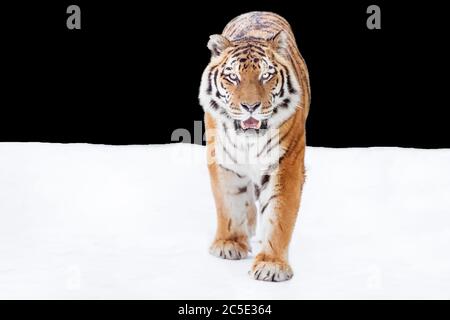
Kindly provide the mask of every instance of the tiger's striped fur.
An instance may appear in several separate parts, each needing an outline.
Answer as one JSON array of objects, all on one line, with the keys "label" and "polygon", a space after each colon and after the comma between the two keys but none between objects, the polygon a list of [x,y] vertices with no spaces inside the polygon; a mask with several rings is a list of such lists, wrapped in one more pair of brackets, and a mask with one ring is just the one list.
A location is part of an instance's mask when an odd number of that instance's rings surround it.
[{"label": "tiger's striped fur", "polygon": [[302,189],[304,181],[305,125],[310,103],[310,88],[307,67],[297,47],[291,28],[285,19],[276,14],[268,12],[251,12],[239,16],[229,22],[221,35],[212,35],[208,44],[212,57],[202,76],[199,99],[205,111],[205,123],[207,139],[208,163],[212,189],[216,205],[218,223],[215,239],[210,249],[211,254],[227,259],[244,259],[250,250],[249,239],[254,233],[257,219],[261,235],[261,250],[256,256],[250,274],[255,280],[280,281],[291,279],[293,273],[288,261],[288,248],[299,208]]}]

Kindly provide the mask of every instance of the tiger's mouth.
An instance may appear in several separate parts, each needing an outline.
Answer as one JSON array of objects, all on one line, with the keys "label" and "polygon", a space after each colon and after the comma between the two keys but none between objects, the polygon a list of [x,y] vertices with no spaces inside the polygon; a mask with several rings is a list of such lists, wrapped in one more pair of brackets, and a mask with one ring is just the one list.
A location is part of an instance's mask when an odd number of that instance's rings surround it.
[{"label": "tiger's mouth", "polygon": [[243,121],[240,121],[240,125],[243,130],[252,129],[260,129],[262,122],[252,117],[249,117],[249,118]]},{"label": "tiger's mouth", "polygon": [[267,128],[267,119],[263,120],[258,120],[252,117],[249,118],[245,120],[235,120],[234,123],[235,128],[237,131],[252,132],[252,131],[258,133],[262,130],[268,129]]}]

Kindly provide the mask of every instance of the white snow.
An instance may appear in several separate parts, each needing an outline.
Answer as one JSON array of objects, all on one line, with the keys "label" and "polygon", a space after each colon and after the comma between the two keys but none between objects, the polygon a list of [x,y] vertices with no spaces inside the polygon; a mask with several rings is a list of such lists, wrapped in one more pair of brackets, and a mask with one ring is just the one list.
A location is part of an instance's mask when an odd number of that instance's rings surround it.
[{"label": "white snow", "polygon": [[291,245],[290,258],[295,274],[293,280],[282,283],[270,283],[251,280],[247,274],[253,257],[239,261],[222,260],[208,255],[208,248],[215,230],[215,212],[205,160],[205,148],[195,145],[107,146],[76,144],[0,143],[0,299],[7,299],[110,299],[301,299],[330,298],[385,299],[450,298],[450,149],[428,150],[393,148],[365,148],[333,149],[309,147],[307,151],[307,177],[300,214]]}]

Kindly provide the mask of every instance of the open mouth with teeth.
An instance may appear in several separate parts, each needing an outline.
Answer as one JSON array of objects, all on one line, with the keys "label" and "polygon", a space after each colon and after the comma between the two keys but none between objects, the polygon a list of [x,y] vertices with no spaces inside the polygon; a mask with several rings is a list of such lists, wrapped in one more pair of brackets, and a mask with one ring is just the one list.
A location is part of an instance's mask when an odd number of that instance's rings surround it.
[{"label": "open mouth with teeth", "polygon": [[249,118],[243,121],[240,121],[240,125],[243,130],[252,129],[260,129],[261,125],[261,121],[258,120],[252,117],[249,117]]},{"label": "open mouth with teeth", "polygon": [[252,117],[247,118],[249,119],[243,120],[235,120],[234,122],[235,128],[236,130],[249,131],[254,131],[258,133],[262,130],[267,129],[267,120],[258,120]]}]

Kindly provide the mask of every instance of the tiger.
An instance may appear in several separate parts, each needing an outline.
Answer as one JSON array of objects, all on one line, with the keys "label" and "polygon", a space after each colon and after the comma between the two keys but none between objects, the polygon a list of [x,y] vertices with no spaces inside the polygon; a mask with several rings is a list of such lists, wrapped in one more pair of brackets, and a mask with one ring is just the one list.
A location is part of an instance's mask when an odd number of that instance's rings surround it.
[{"label": "tiger", "polygon": [[305,179],[304,157],[306,144],[305,125],[309,110],[311,91],[307,66],[299,51],[290,24],[276,13],[255,11],[239,15],[228,23],[221,34],[214,34],[210,36],[207,46],[211,52],[210,61],[202,74],[199,92],[199,101],[204,111],[205,137],[211,187],[216,209],[217,225],[214,240],[208,251],[219,258],[234,260],[247,258],[251,251],[250,240],[255,234],[257,223],[260,248],[253,261],[249,274],[252,279],[277,282],[292,279],[293,272],[288,260],[288,250],[300,206],[300,201]]}]

